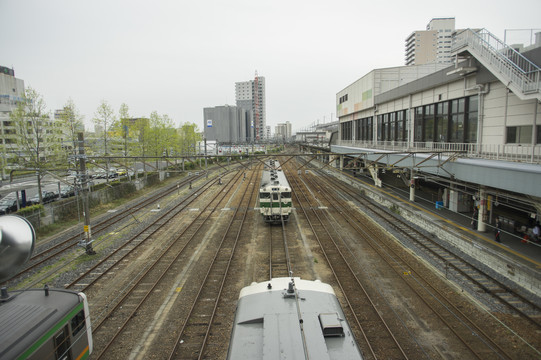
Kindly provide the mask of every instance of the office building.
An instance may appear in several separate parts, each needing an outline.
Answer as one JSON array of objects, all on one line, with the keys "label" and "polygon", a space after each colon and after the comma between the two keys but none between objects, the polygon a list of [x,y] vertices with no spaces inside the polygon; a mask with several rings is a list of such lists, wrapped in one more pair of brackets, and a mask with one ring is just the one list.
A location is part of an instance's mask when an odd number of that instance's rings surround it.
[{"label": "office building", "polygon": [[254,132],[251,126],[252,120],[251,115],[251,111],[235,106],[225,105],[214,107],[204,108],[204,138],[210,141],[216,141],[219,143],[235,144],[240,143],[249,143],[253,142],[254,136]]}]

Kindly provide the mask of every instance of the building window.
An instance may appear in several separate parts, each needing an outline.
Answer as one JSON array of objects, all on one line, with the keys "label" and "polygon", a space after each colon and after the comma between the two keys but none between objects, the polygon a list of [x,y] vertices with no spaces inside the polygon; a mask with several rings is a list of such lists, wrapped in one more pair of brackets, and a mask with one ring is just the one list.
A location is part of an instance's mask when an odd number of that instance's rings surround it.
[{"label": "building window", "polygon": [[436,104],[436,137],[435,141],[441,142],[445,142],[448,140],[449,124],[449,120],[448,111],[449,109],[448,102],[444,102]]},{"label": "building window", "polygon": [[536,144],[541,144],[541,125],[537,125],[536,128],[537,133],[536,140]]},{"label": "building window", "polygon": [[[506,135],[507,133],[506,143],[513,144],[515,143],[520,144],[527,144],[531,143],[532,137],[532,126],[528,125],[526,126],[512,126],[506,128]],[[539,138],[539,133],[537,137]]]},{"label": "building window", "polygon": [[345,122],[341,124],[341,140],[352,140],[352,121],[348,121],[350,122]]},{"label": "building window", "polygon": [[474,96],[467,98],[468,102],[467,101],[468,106],[467,113],[468,111],[467,124],[467,132],[465,142],[470,143],[476,143],[477,141],[478,114],[478,96]]},{"label": "building window", "polygon": [[389,136],[388,140],[395,141],[396,139],[396,113],[394,112],[389,114],[389,129],[388,134],[389,132]]},{"label": "building window", "polygon": [[383,136],[384,126],[383,119],[383,115],[378,115],[377,118],[377,139],[378,141],[382,141],[384,140]]},{"label": "building window", "polygon": [[414,141],[418,142],[423,141],[422,131],[423,129],[423,108],[421,107],[417,107],[414,111]]},{"label": "building window", "polygon": [[450,142],[455,142],[459,143],[464,141],[464,128],[465,114],[464,116],[465,108],[465,97],[460,99],[452,100],[451,103],[451,112],[450,121],[451,119],[450,128]]},{"label": "building window", "polygon": [[373,124],[372,126],[373,118],[371,117],[367,118],[365,118],[361,120],[362,124],[362,131],[361,138],[364,140],[373,140]]},{"label": "building window", "polygon": [[403,111],[398,111],[396,114],[396,140],[401,141],[406,141],[406,110],[401,110]]},{"label": "building window", "polygon": [[436,107],[432,104],[433,105],[428,105],[424,106],[423,126],[424,130],[424,136],[423,141],[434,141],[434,133],[435,129],[434,122],[434,107]]}]

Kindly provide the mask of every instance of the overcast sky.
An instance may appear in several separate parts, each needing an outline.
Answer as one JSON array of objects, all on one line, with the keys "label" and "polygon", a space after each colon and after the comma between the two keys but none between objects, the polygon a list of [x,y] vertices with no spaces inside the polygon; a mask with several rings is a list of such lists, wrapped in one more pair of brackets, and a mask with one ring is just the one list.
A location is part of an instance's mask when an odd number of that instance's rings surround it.
[{"label": "overcast sky", "polygon": [[[397,1],[325,0],[297,1],[293,0],[149,1],[0,0],[0,65],[14,68],[15,76],[40,93],[51,111],[60,108],[71,98],[85,119],[88,129],[92,130],[91,121],[101,100],[109,102],[117,114],[121,103],[127,103],[132,117],[148,116],[153,110],[170,116],[176,124],[194,122],[203,130],[203,108],[227,104],[235,105],[235,82],[253,80],[256,71],[266,79],[267,124],[272,126],[287,121],[292,122],[294,131],[316,122],[328,122],[336,116],[335,95],[341,90],[373,69],[404,65],[404,46],[406,37],[416,30],[424,30],[431,19],[438,17],[456,17],[456,28],[485,28],[503,40],[505,29],[541,29],[541,0],[492,1],[458,0]],[[507,34],[529,41],[529,33],[513,31]]]}]

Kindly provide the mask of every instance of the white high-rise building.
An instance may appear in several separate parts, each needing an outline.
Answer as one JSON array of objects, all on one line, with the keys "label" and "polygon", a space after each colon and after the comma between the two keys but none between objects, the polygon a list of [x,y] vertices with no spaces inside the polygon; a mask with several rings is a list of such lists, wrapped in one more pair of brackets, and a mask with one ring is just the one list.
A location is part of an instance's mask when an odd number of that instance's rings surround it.
[{"label": "white high-rise building", "polygon": [[430,63],[452,63],[451,49],[453,32],[455,31],[455,18],[434,18],[428,24],[425,31],[415,31],[406,38],[405,51],[405,65],[420,65]]},{"label": "white high-rise building", "polygon": [[252,111],[252,119],[255,137],[256,141],[264,140],[267,138],[266,129],[266,111],[265,78],[256,74],[255,79],[243,82],[235,82],[235,94],[237,107]]},{"label": "white high-rise building", "polygon": [[288,141],[292,136],[292,127],[290,122],[286,121],[285,123],[277,124],[275,127],[275,139],[279,141]]}]

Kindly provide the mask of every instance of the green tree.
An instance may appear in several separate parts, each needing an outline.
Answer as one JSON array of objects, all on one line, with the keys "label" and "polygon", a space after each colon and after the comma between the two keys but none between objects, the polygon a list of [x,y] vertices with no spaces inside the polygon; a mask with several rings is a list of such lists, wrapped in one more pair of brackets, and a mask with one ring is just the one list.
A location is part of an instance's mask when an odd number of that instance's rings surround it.
[{"label": "green tree", "polygon": [[38,188],[40,202],[42,202],[42,188],[41,181],[47,170],[55,167],[60,163],[61,155],[61,127],[56,125],[51,119],[42,96],[38,92],[31,88],[27,88],[25,92],[22,100],[14,111],[10,114],[10,118],[15,127],[16,139],[16,143],[11,146],[14,153],[18,154],[20,164],[26,169],[35,171],[37,176]]},{"label": "green tree", "polygon": [[183,155],[191,155],[195,154],[198,150],[196,147],[198,141],[201,141],[202,137],[199,130],[197,125],[194,123],[184,123],[180,129],[179,139],[181,151]]},{"label": "green tree", "polygon": [[103,150],[106,157],[109,153],[109,150],[107,146],[107,142],[110,137],[109,133],[116,125],[116,120],[113,109],[110,104],[106,100],[102,100],[96,111],[94,116],[93,121],[96,127],[96,133],[101,135],[103,140],[104,148]]},{"label": "green tree", "polygon": [[[108,147],[108,140],[110,140],[110,133],[113,133],[117,125],[116,120],[113,109],[110,104],[106,100],[102,100],[95,113],[95,117],[93,119],[96,129],[96,134],[101,136],[103,140],[103,152],[104,156],[108,156],[110,154],[110,150]],[[109,176],[110,162],[107,158],[106,165],[106,179],[109,183]]]},{"label": "green tree", "polygon": [[63,130],[63,142],[62,147],[65,152],[67,157],[76,154],[78,150],[78,133],[84,131],[83,116],[79,112],[71,98],[66,103],[63,108],[58,114],[58,120],[59,120]]}]

